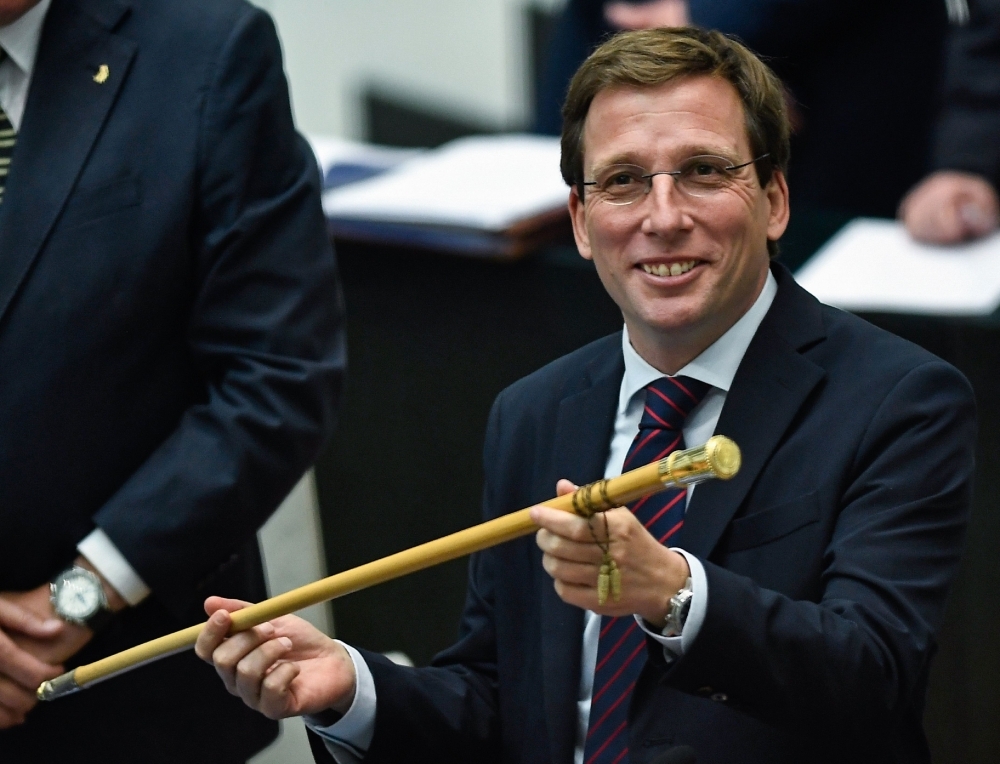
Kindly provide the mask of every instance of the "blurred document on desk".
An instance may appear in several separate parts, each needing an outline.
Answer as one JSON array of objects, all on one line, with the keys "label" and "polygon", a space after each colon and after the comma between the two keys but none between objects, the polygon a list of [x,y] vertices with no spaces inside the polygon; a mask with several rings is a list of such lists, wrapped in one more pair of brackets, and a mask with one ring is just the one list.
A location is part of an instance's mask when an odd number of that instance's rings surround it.
[{"label": "blurred document on desk", "polygon": [[324,211],[335,235],[409,245],[468,251],[469,254],[518,255],[546,229],[569,218],[566,209],[569,192],[559,173],[559,138],[528,135],[497,135],[462,138],[418,155],[376,177],[325,192]]},{"label": "blurred document on desk", "polygon": [[915,242],[897,221],[861,218],[850,222],[796,272],[796,280],[823,302],[847,310],[942,315],[984,315],[992,313],[1000,306],[1000,233],[979,241],[950,247],[931,246]]},{"label": "blurred document on desk", "polygon": [[421,153],[421,149],[402,148],[383,146],[342,139],[338,137],[312,134],[306,137],[316,157],[321,173],[324,191],[330,189],[376,176]]}]

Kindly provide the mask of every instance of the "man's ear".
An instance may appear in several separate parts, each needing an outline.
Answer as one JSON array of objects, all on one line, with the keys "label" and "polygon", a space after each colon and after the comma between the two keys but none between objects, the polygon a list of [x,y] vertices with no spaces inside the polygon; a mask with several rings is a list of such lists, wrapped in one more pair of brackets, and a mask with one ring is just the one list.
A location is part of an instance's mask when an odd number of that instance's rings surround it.
[{"label": "man's ear", "polygon": [[767,238],[772,241],[778,240],[783,234],[787,226],[790,214],[788,185],[781,170],[774,169],[770,180],[765,190],[769,203],[769,212],[767,230]]},{"label": "man's ear", "polygon": [[574,237],[578,251],[584,259],[591,260],[592,256],[586,224],[586,210],[584,202],[579,195],[577,186],[572,186],[568,202],[568,207],[573,228]]}]

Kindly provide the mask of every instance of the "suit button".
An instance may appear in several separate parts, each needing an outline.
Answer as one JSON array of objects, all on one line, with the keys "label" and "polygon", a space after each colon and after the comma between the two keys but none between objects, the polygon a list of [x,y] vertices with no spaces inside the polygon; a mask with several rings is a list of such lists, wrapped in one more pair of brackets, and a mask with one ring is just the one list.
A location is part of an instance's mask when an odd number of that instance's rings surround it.
[{"label": "suit button", "polygon": [[728,694],[720,692],[715,693],[711,694],[710,699],[716,702],[723,702],[723,703],[728,701]]},{"label": "suit button", "polygon": [[708,698],[715,690],[709,686],[705,686],[700,688],[696,691],[699,696]]}]

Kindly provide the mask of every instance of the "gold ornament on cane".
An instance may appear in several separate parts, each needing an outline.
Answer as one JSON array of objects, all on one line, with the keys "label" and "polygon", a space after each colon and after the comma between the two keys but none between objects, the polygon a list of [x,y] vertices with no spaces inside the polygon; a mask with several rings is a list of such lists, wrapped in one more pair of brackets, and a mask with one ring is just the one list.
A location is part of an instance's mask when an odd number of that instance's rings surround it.
[{"label": "gold ornament on cane", "polygon": [[611,560],[610,581],[610,587],[612,599],[616,602],[620,601],[622,592],[622,588],[621,571],[614,562],[614,560]]},{"label": "gold ornament on cane", "polygon": [[[598,604],[602,606],[606,603],[610,590],[610,578],[608,557],[606,554],[600,565],[597,588]],[[614,564],[613,559],[610,564]]]},{"label": "gold ornament on cane", "polygon": [[604,520],[605,530],[605,541],[599,540],[592,526],[593,515],[587,518],[590,532],[595,542],[602,551],[602,559],[599,567],[597,589],[598,605],[603,606],[607,602],[609,594],[616,603],[620,600],[622,591],[621,572],[616,562],[610,554],[610,535],[606,511],[600,513]]}]

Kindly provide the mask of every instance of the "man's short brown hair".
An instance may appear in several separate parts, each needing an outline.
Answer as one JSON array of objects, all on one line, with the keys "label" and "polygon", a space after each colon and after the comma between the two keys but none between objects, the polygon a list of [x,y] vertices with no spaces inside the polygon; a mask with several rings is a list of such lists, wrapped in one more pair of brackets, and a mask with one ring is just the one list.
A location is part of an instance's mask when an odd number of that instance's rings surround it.
[{"label": "man's short brown hair", "polygon": [[[571,81],[563,109],[563,126],[561,140],[561,171],[566,184],[576,187],[583,199],[583,129],[591,103],[599,91],[614,87],[653,87],[682,77],[703,75],[720,77],[734,86],[742,102],[750,147],[754,157],[769,154],[768,158],[754,164],[762,187],[769,183],[774,167],[786,173],[789,157],[789,127],[782,84],[775,74],[754,54],[740,43],[718,32],[688,27],[652,29],[619,33],[598,47],[579,68]],[[769,248],[774,254],[774,242],[768,242]]]}]

